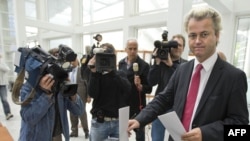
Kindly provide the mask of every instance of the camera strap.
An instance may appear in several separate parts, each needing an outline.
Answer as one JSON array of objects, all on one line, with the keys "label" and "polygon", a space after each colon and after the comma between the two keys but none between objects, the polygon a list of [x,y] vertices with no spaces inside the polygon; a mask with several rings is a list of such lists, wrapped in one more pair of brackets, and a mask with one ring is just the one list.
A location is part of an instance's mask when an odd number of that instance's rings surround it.
[{"label": "camera strap", "polygon": [[22,69],[19,73],[14,83],[13,88],[12,95],[12,99],[15,104],[25,106],[25,105],[29,104],[34,97],[35,93],[35,89],[33,87],[32,90],[27,98],[23,101],[19,101],[20,94],[20,90],[23,84],[25,75],[25,71],[23,67]]}]

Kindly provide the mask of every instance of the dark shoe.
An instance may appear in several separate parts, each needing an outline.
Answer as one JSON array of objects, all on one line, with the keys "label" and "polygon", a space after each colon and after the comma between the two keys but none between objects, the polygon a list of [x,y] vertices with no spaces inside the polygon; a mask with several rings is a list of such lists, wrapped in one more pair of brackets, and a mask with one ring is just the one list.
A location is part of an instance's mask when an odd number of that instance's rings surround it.
[{"label": "dark shoe", "polygon": [[13,114],[9,113],[8,113],[6,117],[6,120],[8,120],[13,117]]},{"label": "dark shoe", "polygon": [[78,134],[76,133],[71,132],[70,137],[78,137]]},{"label": "dark shoe", "polygon": [[89,137],[89,133],[85,133],[85,139],[88,139]]}]

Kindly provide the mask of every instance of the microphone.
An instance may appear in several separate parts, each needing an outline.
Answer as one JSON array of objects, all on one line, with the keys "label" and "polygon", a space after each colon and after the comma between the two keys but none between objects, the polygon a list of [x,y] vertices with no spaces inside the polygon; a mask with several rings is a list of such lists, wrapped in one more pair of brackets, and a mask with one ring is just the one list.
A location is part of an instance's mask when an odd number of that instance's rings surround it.
[{"label": "microphone", "polygon": [[138,75],[139,68],[138,63],[133,63],[133,70],[135,75]]}]

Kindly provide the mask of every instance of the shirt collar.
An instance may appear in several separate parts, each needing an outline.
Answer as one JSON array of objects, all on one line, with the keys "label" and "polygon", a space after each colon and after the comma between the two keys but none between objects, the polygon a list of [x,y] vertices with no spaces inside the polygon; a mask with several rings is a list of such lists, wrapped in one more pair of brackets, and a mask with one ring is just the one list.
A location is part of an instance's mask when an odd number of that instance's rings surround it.
[{"label": "shirt collar", "polygon": [[[206,72],[210,71],[213,67],[218,57],[217,53],[215,50],[214,54],[207,59],[203,62],[200,64],[202,64],[203,68]],[[197,65],[201,63],[199,62],[195,57],[194,67],[195,69]]]}]

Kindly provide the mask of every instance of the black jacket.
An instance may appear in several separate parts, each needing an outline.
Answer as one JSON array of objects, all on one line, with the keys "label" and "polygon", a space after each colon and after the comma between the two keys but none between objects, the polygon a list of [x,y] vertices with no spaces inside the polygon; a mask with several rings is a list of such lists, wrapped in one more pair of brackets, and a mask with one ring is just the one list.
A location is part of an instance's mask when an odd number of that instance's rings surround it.
[{"label": "black jacket", "polygon": [[97,73],[91,73],[88,85],[89,91],[89,96],[93,98],[93,100],[91,114],[95,117],[97,113],[98,112],[102,111],[104,115],[104,116],[117,118],[119,109],[128,105],[129,92],[131,88],[131,86],[129,82],[126,77],[125,73],[120,71],[112,71],[110,72],[105,74]]},{"label": "black jacket", "polygon": [[149,71],[148,78],[149,85],[154,86],[158,84],[155,94],[155,96],[164,89],[167,85],[172,75],[178,66],[182,63],[187,62],[187,60],[180,58],[179,60],[175,61],[173,61],[173,66],[170,67],[166,65],[166,64],[162,62],[158,65],[155,64],[155,63],[151,66]]},{"label": "black jacket", "polygon": [[124,58],[121,60],[119,62],[118,68],[126,73],[127,77],[130,82],[132,87],[130,93],[129,103],[130,109],[130,117],[135,115],[139,113],[141,109],[140,108],[141,105],[143,109],[146,105],[146,94],[150,94],[152,90],[152,87],[148,84],[147,77],[149,70],[149,64],[147,63],[138,56],[135,62],[138,63],[139,68],[138,75],[139,75],[141,80],[141,84],[143,85],[143,89],[142,92],[139,93],[135,84],[134,83],[134,73],[133,68],[131,65],[128,69],[127,67],[126,58]]}]

